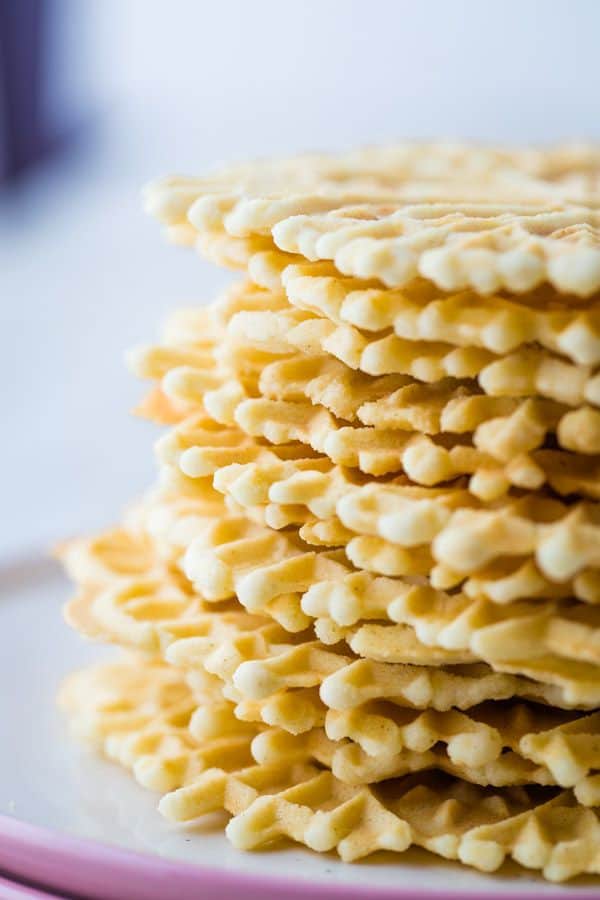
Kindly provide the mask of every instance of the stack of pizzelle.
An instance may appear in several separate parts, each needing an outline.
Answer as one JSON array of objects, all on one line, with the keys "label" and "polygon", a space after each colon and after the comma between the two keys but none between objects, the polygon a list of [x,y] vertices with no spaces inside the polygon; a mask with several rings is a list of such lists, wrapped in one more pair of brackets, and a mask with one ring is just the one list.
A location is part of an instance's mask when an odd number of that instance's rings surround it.
[{"label": "stack of pizzelle", "polygon": [[158,441],[159,482],[112,532],[66,545],[62,556],[79,589],[67,607],[67,620],[83,634],[129,648],[123,660],[72,676],[60,696],[77,732],[131,770],[141,783],[164,794],[158,807],[170,820],[187,821],[219,808],[232,814],[226,833],[237,847],[257,848],[284,836],[349,860],[415,845],[489,872],[509,857],[555,881],[600,870],[600,556],[600,152],[583,146],[532,151],[412,145],[233,167],[207,178],[171,178],[148,187],[146,204],[176,242],[192,245],[221,264],[245,270],[244,279],[210,305],[174,314],[160,344],[131,353],[133,371],[154,383],[138,412],[170,428]]}]

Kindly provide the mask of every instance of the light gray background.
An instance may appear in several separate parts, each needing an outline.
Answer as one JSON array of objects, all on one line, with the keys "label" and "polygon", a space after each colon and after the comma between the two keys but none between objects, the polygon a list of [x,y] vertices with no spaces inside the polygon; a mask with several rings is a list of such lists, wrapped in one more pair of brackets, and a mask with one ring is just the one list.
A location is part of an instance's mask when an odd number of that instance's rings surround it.
[{"label": "light gray background", "polygon": [[142,390],[126,372],[121,359],[126,346],[152,338],[166,312],[179,304],[204,301],[228,278],[189,253],[163,245],[158,228],[140,214],[138,187],[151,176],[174,171],[196,172],[220,160],[423,136],[467,137],[489,141],[547,141],[567,137],[600,139],[600,3],[595,0],[345,0],[218,0],[57,0],[50,61],[55,79],[46,101],[66,125],[89,122],[89,138],[78,153],[40,172],[12,196],[0,195],[0,323],[3,339],[0,366],[2,409],[0,554],[6,555],[111,521],[120,507],[152,478],[151,444],[155,430],[127,416]]}]

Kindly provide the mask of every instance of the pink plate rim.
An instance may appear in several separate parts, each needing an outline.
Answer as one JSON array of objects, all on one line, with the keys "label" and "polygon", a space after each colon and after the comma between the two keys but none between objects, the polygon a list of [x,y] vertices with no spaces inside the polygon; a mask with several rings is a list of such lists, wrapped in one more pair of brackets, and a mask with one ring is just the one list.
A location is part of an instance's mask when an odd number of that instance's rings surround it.
[{"label": "pink plate rim", "polygon": [[55,893],[50,894],[46,891],[18,882],[13,881],[5,878],[0,874],[0,897],[4,900],[67,900],[67,897],[62,897]]},{"label": "pink plate rim", "polygon": [[[9,816],[0,815],[0,870],[55,891],[65,891],[89,900],[123,900],[123,886],[127,886],[128,900],[210,900],[238,900],[242,891],[246,900],[343,900],[468,900],[517,900],[520,894],[490,887],[485,893],[432,889],[394,888],[297,880],[289,881],[278,876],[258,875],[221,868],[195,865],[122,849],[79,837],[75,837],[25,822]],[[527,893],[527,900],[580,900],[593,895],[575,888],[559,889],[555,885],[551,894],[542,886]]]}]

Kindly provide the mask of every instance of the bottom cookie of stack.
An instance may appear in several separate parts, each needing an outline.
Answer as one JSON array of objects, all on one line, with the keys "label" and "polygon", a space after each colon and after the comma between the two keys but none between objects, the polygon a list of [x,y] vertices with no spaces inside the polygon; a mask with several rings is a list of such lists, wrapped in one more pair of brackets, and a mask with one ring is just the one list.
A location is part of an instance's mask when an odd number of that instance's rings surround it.
[{"label": "bottom cookie of stack", "polygon": [[139,782],[163,795],[158,809],[170,820],[189,821],[220,808],[232,815],[226,834],[237,847],[253,849],[287,837],[321,852],[336,849],[344,860],[355,860],[382,849],[400,852],[413,844],[484,871],[495,871],[507,856],[555,881],[600,870],[597,768],[598,714],[558,707],[559,692],[523,677],[498,673],[481,664],[420,665],[375,663],[340,647],[321,644],[309,628],[293,635],[271,618],[248,613],[236,600],[204,601],[142,526],[146,511],[120,529],[64,549],[65,562],[82,589],[66,610],[70,622],[87,635],[131,648],[125,660],[77,673],[64,684],[60,699],[77,734],[132,771]]},{"label": "bottom cookie of stack", "polygon": [[600,825],[596,811],[578,804],[571,791],[529,786],[496,788],[478,786],[438,772],[423,772],[370,785],[349,786],[334,776],[329,768],[312,760],[273,751],[267,762],[255,750],[261,729],[238,721],[231,702],[224,701],[214,681],[187,680],[182,672],[149,658],[133,655],[121,661],[97,666],[72,675],[64,684],[59,699],[78,735],[130,770],[141,784],[163,794],[158,808],[170,820],[189,821],[223,808],[232,816],[225,832],[236,848],[255,849],[287,837],[320,852],[336,850],[345,861],[357,860],[379,850],[404,851],[412,844],[487,872],[496,870],[508,856],[528,868],[541,869],[546,878],[558,881],[580,874],[600,871],[600,858],[597,849]]}]

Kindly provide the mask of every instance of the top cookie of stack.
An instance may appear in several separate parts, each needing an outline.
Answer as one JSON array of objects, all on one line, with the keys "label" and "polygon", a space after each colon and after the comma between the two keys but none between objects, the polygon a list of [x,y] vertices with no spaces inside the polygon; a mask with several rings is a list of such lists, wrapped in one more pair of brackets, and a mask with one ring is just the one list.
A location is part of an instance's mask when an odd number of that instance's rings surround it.
[{"label": "top cookie of stack", "polygon": [[484,296],[503,290],[522,295],[547,282],[568,300],[589,297],[600,288],[600,258],[597,238],[600,153],[596,148],[562,147],[546,151],[500,151],[440,145],[408,145],[389,148],[376,148],[336,157],[318,156],[232,167],[205,178],[169,178],[150,185],[146,191],[147,209],[166,224],[174,239],[194,243],[220,261],[260,268],[252,258],[256,252],[277,248],[291,255],[287,262],[330,261],[340,275],[377,280],[381,287],[404,288],[419,276],[446,293],[471,289]]}]

